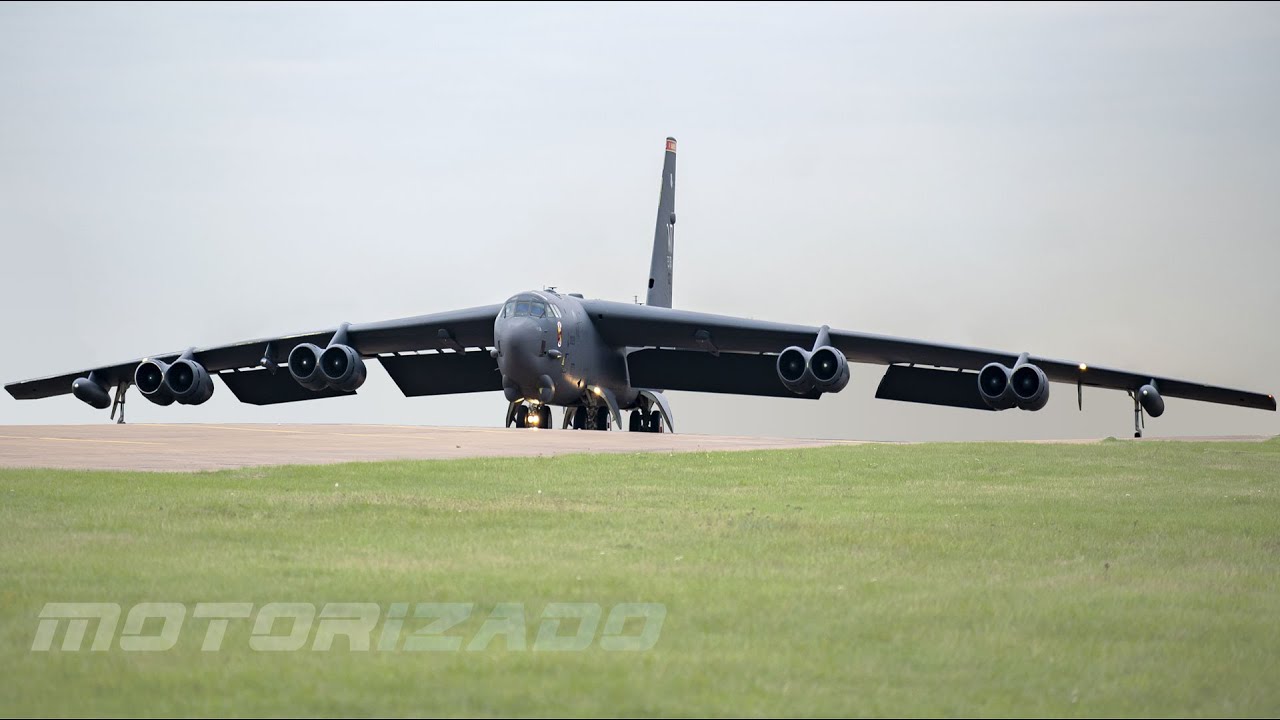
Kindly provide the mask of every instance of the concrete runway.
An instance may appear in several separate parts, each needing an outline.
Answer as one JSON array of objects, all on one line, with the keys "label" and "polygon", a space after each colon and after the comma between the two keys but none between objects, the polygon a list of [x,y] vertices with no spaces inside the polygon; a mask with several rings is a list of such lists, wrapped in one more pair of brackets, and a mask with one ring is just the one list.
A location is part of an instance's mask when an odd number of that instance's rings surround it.
[{"label": "concrete runway", "polygon": [[196,471],[268,465],[314,464],[401,459],[434,459],[497,456],[545,456],[570,453],[676,452],[817,447],[848,442],[839,441],[672,434],[483,428],[456,428],[388,425],[258,424],[211,425],[205,424],[103,424],[92,425],[0,426],[0,467],[33,467],[149,471]]},{"label": "concrete runway", "polygon": [[[545,456],[573,453],[679,452],[800,448],[862,443],[855,441],[679,434],[441,427],[389,425],[289,424],[107,424],[0,426],[0,467],[31,467],[143,471],[197,471],[269,465],[314,464],[401,459],[438,459],[507,456]],[[1150,438],[1146,441],[1260,441],[1268,438],[1261,436]],[[1098,440],[1052,440],[1019,442],[1062,443],[1090,443]]]}]

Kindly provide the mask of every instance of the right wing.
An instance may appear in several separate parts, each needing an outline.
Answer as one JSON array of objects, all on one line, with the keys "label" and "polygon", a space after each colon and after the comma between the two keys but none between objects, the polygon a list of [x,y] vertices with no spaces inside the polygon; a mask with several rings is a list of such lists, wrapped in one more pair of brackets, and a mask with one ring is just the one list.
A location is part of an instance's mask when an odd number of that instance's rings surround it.
[{"label": "right wing", "polygon": [[[674,389],[798,397],[794,394],[777,392],[781,385],[775,372],[753,384],[739,381],[730,389],[723,389],[736,374],[727,371],[721,376],[719,366],[728,370],[735,361],[720,363],[681,354],[699,350],[713,358],[725,358],[734,353],[762,354],[772,359],[789,345],[809,349],[814,343],[820,328],[590,299],[583,304],[597,330],[611,344],[633,348],[643,375],[679,382],[680,366],[697,366],[707,381],[686,382],[683,386],[658,382],[654,385]],[[830,341],[850,362],[886,365],[906,370],[908,365],[952,369],[946,372],[913,366],[914,373],[886,373],[885,382],[895,381],[891,393],[877,395],[886,398],[972,407],[977,394],[975,371],[994,361],[1011,367],[1019,358],[1019,353],[968,347],[848,331],[830,330]],[[1276,411],[1276,401],[1272,395],[1185,381],[1152,374],[1100,367],[1085,363],[1028,356],[1028,361],[1044,370],[1047,380],[1133,392],[1154,380],[1163,396]],[[927,381],[942,392],[936,400],[899,397]],[[757,373],[769,368],[772,363],[756,360]]]},{"label": "right wing", "polygon": [[[363,358],[377,357],[405,395],[418,395],[502,390],[496,362],[487,351],[493,344],[493,323],[502,306],[498,304],[379,322],[348,325],[348,342]],[[290,352],[299,344],[310,343],[324,347],[339,329],[334,329],[193,349],[191,356],[211,374],[220,377],[240,400],[253,404],[267,404],[351,394],[332,390],[310,391],[298,385],[283,368]],[[104,387],[133,382],[134,371],[144,360],[155,359],[170,363],[182,356],[182,352],[168,352],[121,363],[13,383],[4,387],[16,399],[34,399],[72,393],[72,383],[93,374]]]}]

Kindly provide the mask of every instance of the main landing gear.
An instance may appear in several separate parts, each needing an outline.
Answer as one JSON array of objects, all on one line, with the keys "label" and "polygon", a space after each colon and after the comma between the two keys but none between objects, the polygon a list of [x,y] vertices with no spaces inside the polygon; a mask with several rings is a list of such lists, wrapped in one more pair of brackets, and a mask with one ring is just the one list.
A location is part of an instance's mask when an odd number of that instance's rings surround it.
[{"label": "main landing gear", "polygon": [[[581,405],[565,408],[563,427],[567,428],[606,431],[612,429],[612,416],[608,406]],[[520,428],[553,428],[551,408],[543,404],[530,404],[521,399],[509,404],[506,426]],[[634,432],[662,433],[667,431],[661,414],[655,406],[652,410],[637,409],[630,413],[629,431]]]},{"label": "main landing gear", "polygon": [[661,413],[656,410],[648,411],[642,409],[632,410],[630,415],[629,428],[630,432],[648,432],[659,433],[664,432]]},{"label": "main landing gear", "polygon": [[579,406],[575,408],[566,408],[566,419],[574,429],[609,430],[611,426],[609,409],[603,406]]},{"label": "main landing gear", "polygon": [[[587,406],[566,409],[566,427],[577,429],[606,430],[612,429],[611,415],[608,408],[603,406]],[[631,412],[628,429],[632,432],[664,432],[664,428],[661,415],[656,409],[650,413],[640,408]]]},{"label": "main landing gear", "polygon": [[550,407],[545,405],[532,405],[526,404],[522,401],[516,401],[510,406],[506,426],[509,427],[514,426],[518,428],[544,428],[549,429],[553,427]]}]

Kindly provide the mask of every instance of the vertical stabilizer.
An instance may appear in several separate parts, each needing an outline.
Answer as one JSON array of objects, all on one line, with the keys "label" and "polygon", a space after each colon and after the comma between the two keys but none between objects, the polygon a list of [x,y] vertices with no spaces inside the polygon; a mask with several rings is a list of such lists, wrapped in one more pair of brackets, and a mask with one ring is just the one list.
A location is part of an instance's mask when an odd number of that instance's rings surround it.
[{"label": "vertical stabilizer", "polygon": [[672,275],[674,246],[675,200],[676,139],[668,137],[666,141],[659,202],[646,303],[651,306],[672,307]]}]

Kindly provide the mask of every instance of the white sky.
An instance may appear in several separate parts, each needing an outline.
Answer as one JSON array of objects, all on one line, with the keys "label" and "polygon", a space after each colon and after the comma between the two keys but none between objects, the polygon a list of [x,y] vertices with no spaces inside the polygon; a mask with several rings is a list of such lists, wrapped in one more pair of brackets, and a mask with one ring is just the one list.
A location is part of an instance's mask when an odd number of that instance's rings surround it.
[{"label": "white sky", "polygon": [[[0,5],[0,302],[6,322],[0,381],[7,382],[177,349],[488,303],[543,284],[625,302],[644,291],[665,136],[680,139],[675,304],[683,308],[1021,351],[1266,392],[1280,392],[1280,286],[1280,5],[893,5],[353,6],[289,5]],[[1045,411],[985,413],[874,400],[881,367],[857,365],[847,390],[816,402],[671,393],[679,431],[899,439],[1095,437],[1130,433],[1132,404],[1123,393],[1085,390],[1085,413],[1076,412],[1074,387],[1057,385]],[[359,397],[264,408],[240,405],[223,385],[205,406],[159,408],[131,393],[130,420],[137,422],[375,422],[498,426],[506,409],[500,393],[405,400],[376,362]],[[1280,433],[1277,414],[1172,400],[1149,434]],[[106,422],[106,416],[69,397],[20,403],[0,394],[0,423]]]}]

